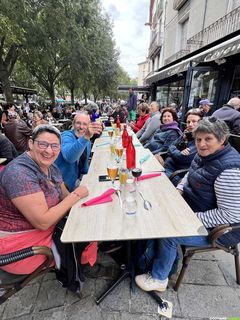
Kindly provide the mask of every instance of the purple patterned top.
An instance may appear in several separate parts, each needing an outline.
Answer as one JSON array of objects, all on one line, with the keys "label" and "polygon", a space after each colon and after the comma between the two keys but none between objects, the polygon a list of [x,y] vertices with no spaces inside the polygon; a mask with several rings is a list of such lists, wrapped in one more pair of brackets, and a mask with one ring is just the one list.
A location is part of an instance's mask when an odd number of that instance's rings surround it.
[{"label": "purple patterned top", "polygon": [[56,165],[51,165],[49,169],[49,178],[42,172],[37,164],[29,157],[27,153],[24,153],[8,164],[0,174],[0,230],[12,232],[29,230],[34,228],[30,223],[14,205],[10,200],[14,198],[32,194],[32,200],[34,203],[34,193],[43,192],[49,209],[50,208],[58,204],[63,198],[61,189],[62,177],[60,172]]}]

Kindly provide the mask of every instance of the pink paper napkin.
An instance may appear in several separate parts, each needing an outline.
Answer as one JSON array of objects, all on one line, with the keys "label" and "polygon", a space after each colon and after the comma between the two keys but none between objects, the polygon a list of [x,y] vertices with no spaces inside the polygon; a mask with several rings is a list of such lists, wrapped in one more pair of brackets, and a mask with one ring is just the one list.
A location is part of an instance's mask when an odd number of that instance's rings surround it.
[{"label": "pink paper napkin", "polygon": [[139,181],[152,178],[159,176],[161,176],[161,173],[149,173],[151,174],[147,174],[140,176],[137,180]]},{"label": "pink paper napkin", "polygon": [[104,203],[113,201],[111,195],[115,193],[115,189],[111,188],[110,188],[99,196],[98,196],[87,201],[82,204],[81,207],[95,205]]}]

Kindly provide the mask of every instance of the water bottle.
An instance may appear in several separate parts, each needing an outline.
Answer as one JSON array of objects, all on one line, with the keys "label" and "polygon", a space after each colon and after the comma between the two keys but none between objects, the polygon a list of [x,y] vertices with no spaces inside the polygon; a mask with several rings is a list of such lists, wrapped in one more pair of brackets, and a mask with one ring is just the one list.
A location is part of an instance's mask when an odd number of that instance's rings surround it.
[{"label": "water bottle", "polygon": [[132,215],[136,214],[137,210],[136,190],[136,186],[134,180],[132,179],[127,179],[125,187],[125,198],[123,203],[123,207],[124,211],[127,215]]}]

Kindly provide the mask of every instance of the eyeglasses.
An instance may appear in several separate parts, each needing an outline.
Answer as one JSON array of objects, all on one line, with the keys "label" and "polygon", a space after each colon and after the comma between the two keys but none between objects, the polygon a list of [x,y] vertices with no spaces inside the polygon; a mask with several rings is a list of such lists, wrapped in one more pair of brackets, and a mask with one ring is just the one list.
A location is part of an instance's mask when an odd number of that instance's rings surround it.
[{"label": "eyeglasses", "polygon": [[208,117],[208,121],[212,123],[215,123],[218,119],[216,117],[212,116],[210,117]]},{"label": "eyeglasses", "polygon": [[79,121],[75,121],[77,122],[74,122],[74,124],[82,126],[88,126],[88,123]]},{"label": "eyeglasses", "polygon": [[45,141],[43,141],[33,140],[37,142],[39,148],[43,150],[47,149],[50,146],[52,150],[52,151],[56,151],[60,150],[60,146],[61,148],[60,144],[54,143],[49,143]]}]

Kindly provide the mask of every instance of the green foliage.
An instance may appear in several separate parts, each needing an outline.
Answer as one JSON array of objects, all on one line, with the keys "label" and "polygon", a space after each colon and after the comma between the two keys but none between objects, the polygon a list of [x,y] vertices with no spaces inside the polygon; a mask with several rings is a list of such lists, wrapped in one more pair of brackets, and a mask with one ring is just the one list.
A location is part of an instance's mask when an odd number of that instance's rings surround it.
[{"label": "green foliage", "polygon": [[85,95],[93,95],[95,99],[106,96],[117,96],[116,88],[121,83],[128,84],[131,80],[118,64],[119,54],[115,47],[112,30],[112,23],[107,15],[103,13],[99,0],[0,0],[0,63],[7,61],[6,57],[13,52],[12,61],[6,68],[4,76],[10,78],[15,62],[19,60],[15,71],[12,75],[12,79],[24,85],[24,81],[32,87],[37,83],[47,92],[51,99],[55,102],[55,89],[63,91],[64,87],[72,92],[81,92]]}]

